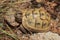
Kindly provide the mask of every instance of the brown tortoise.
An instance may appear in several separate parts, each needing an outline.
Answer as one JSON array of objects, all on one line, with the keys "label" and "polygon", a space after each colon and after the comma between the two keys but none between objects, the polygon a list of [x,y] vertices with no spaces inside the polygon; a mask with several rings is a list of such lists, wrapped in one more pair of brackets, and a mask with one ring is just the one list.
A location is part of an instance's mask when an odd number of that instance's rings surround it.
[{"label": "brown tortoise", "polygon": [[[8,15],[7,14],[6,15],[4,15],[4,19],[5,19],[5,21],[7,21],[7,23],[10,23],[8,24],[10,26],[11,25],[12,27],[15,27],[16,26],[17,27],[18,25],[20,25],[20,28],[25,34],[26,30],[29,31],[31,33],[31,32],[46,32],[51,30],[55,32],[55,30],[53,30],[54,29],[54,26],[51,26],[52,23],[51,23],[51,15],[43,7],[40,7],[40,8],[33,8],[33,9],[31,8],[31,9],[24,9],[24,10],[21,10],[22,13],[21,15],[19,15],[20,13],[18,14],[18,16],[16,15],[17,17],[20,17],[16,19],[16,20],[18,20],[19,22],[17,22],[15,20],[14,14],[16,13],[14,11],[12,12],[12,9],[9,9],[9,11],[7,13],[8,13]],[[22,22],[22,24],[19,23]],[[11,15],[9,16],[9,15]],[[23,19],[21,20],[21,19]],[[51,28],[52,27],[52,29]],[[21,17],[22,16],[22,17]],[[20,18],[20,19],[19,19]]]},{"label": "brown tortoise", "polygon": [[[9,23],[9,25],[13,26],[14,27],[14,26],[19,26],[20,25],[20,30],[22,30],[25,34],[27,30],[29,32],[31,33],[31,32],[48,32],[48,31],[56,32],[60,34],[59,32],[60,32],[59,30],[60,30],[60,29],[58,29],[56,27],[54,27],[54,22],[53,25],[51,25],[53,23],[51,22],[52,19],[51,19],[51,15],[44,9],[44,7],[39,7],[39,8],[26,8],[26,9],[20,10],[21,13],[20,13],[18,15],[17,14],[15,15],[16,11],[13,10],[13,9],[11,9],[7,13],[10,14],[8,15],[6,14],[6,15],[4,15],[4,19],[5,19],[5,21],[7,21]],[[16,17],[16,15],[19,17],[19,18]],[[19,22],[16,22],[17,19]],[[10,19],[6,19],[10,17]],[[21,25],[20,22],[22,22]],[[16,20],[14,19],[17,18]],[[9,15],[11,15],[9,16]],[[21,16],[23,16],[21,17]],[[14,17],[12,18],[12,17]],[[11,19],[13,19],[11,20]],[[14,11],[14,12],[13,12]],[[12,12],[12,13],[11,12]],[[22,14],[21,14],[22,13]],[[20,14],[21,14],[21,15]],[[19,20],[18,19],[19,19]],[[21,19],[21,20],[20,20]],[[59,31],[59,32],[58,32]]]},{"label": "brown tortoise", "polygon": [[39,8],[31,9],[27,9],[22,11],[23,13],[22,21],[22,25],[26,28],[32,31],[38,32],[43,31],[48,31],[50,27],[49,25],[50,23],[50,16],[48,12],[45,12],[47,11],[43,9],[45,8],[41,7]]}]

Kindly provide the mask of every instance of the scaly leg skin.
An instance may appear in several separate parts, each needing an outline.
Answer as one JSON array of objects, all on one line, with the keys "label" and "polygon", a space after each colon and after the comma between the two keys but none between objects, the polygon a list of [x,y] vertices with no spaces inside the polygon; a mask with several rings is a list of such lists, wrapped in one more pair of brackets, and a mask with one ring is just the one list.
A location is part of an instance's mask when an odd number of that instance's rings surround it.
[{"label": "scaly leg skin", "polygon": [[23,26],[22,25],[21,23],[20,28],[20,29],[22,32],[23,33],[27,34],[27,33]]},{"label": "scaly leg skin", "polygon": [[28,34],[26,33],[32,34],[32,32],[26,28],[25,29],[21,23],[20,28],[20,29],[23,33]]}]

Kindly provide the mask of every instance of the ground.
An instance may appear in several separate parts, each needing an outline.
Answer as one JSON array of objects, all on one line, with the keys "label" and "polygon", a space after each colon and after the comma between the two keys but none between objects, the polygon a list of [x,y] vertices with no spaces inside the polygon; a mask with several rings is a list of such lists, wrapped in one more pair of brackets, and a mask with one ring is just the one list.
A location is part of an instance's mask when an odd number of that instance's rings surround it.
[{"label": "ground", "polygon": [[[0,40],[60,40],[60,0],[0,0]],[[29,9],[33,8],[31,9],[35,8],[39,8],[40,7],[46,8],[45,9],[51,16],[51,25],[50,23],[51,27],[51,30],[48,32],[42,32],[44,33],[38,32],[40,33],[30,32],[31,31],[27,32],[25,30],[21,30],[20,27],[20,26],[22,23],[22,12],[19,10],[23,10],[29,8]],[[24,29],[24,28],[23,27],[23,29]]]}]

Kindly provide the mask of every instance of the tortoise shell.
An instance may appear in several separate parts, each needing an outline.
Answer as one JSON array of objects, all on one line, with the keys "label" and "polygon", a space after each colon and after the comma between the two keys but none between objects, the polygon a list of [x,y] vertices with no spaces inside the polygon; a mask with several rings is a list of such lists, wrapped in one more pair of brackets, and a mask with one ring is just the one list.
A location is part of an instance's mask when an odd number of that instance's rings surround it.
[{"label": "tortoise shell", "polygon": [[45,31],[49,31],[50,27],[49,25],[50,23],[50,15],[49,14],[44,8],[40,7],[41,8],[28,9],[23,10],[23,14],[22,23],[25,28],[31,31],[36,32],[40,32],[43,31],[41,32]]}]

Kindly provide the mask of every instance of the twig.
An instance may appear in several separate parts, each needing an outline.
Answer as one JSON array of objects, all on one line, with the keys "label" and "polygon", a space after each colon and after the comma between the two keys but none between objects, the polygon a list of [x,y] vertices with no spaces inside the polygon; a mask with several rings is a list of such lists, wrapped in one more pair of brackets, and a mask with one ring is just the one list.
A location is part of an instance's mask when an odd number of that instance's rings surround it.
[{"label": "twig", "polygon": [[0,30],[1,32],[7,35],[8,35],[16,40],[20,40],[13,34],[7,33],[7,32],[1,29]]}]

